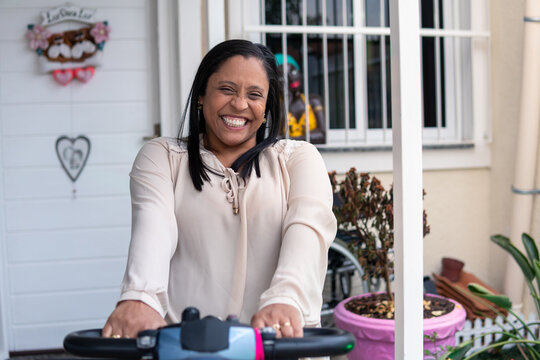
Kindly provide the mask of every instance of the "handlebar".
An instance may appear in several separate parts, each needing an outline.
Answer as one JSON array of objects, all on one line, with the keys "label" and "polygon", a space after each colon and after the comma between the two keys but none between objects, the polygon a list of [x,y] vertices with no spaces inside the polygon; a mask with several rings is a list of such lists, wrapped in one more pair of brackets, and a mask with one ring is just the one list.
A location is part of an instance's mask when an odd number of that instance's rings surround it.
[{"label": "handlebar", "polygon": [[[117,339],[101,337],[101,329],[82,330],[70,333],[64,338],[64,346],[67,351],[78,356],[98,358],[137,359],[143,358],[176,359],[186,359],[192,357],[194,351],[182,347],[181,332],[181,326],[177,324],[156,330],[141,331],[137,339]],[[271,328],[265,328],[259,336],[262,341],[263,357],[257,354],[255,342],[247,343],[239,343],[230,342],[226,351],[204,352],[205,358],[240,359],[240,353],[245,354],[244,359],[278,359],[340,355],[349,352],[355,346],[355,339],[350,333],[342,330],[326,328],[304,328],[304,338],[275,338],[275,333],[271,334]],[[163,348],[170,345],[163,344],[177,335],[165,335],[166,329],[175,329],[174,334],[178,333],[179,338],[174,341],[174,354]],[[257,336],[258,330],[239,324],[233,324],[230,329],[239,328],[247,335],[246,331]],[[237,333],[233,338],[240,338]],[[157,340],[152,344],[153,339]]]}]

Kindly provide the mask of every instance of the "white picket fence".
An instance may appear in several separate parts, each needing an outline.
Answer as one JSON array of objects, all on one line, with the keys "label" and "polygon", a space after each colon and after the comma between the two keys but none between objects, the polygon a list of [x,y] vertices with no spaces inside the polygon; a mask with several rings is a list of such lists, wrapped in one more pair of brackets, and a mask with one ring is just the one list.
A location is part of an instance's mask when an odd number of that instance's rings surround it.
[{"label": "white picket fence", "polygon": [[[509,314],[506,319],[500,316],[495,319],[487,318],[485,320],[477,319],[472,322],[467,320],[464,327],[461,331],[456,332],[456,345],[475,338],[473,347],[469,353],[471,353],[484,347],[501,338],[503,334],[490,334],[493,332],[502,332],[502,327],[507,330],[510,330],[514,328],[520,329],[519,332],[524,337],[526,331],[519,320],[512,315]],[[538,338],[540,329],[540,324],[531,324],[538,321],[535,314],[531,314],[525,322],[530,325],[528,326]],[[530,334],[526,334],[528,339],[532,338]],[[520,315],[522,320],[526,319]]]}]

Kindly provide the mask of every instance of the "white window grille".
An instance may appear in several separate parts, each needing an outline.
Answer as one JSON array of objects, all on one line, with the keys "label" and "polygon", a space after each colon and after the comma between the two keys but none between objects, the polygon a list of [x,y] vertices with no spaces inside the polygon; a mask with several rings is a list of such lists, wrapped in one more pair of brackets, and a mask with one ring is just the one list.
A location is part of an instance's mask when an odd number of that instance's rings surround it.
[{"label": "white window grille", "polygon": [[[326,141],[321,147],[391,147],[390,54],[388,0],[261,0],[257,2],[244,1],[243,31],[251,37],[269,46],[274,53],[282,53],[285,65],[289,54],[295,60],[304,76],[302,85],[306,106],[311,93],[320,95],[324,102]],[[425,145],[472,144],[479,139],[489,138],[488,122],[489,72],[488,57],[489,49],[488,15],[487,0],[420,0],[422,25],[421,34],[423,85],[423,140]],[[285,78],[284,87],[286,100],[288,85]],[[285,101],[285,115],[290,111]],[[309,125],[305,137],[310,138]],[[310,117],[306,110],[305,118]]]}]

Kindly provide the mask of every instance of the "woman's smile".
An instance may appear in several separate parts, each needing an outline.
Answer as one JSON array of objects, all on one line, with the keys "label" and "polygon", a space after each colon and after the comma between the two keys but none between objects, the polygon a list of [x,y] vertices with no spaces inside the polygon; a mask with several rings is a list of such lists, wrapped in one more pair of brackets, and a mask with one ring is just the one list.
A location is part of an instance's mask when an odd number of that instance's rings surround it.
[{"label": "woman's smile", "polygon": [[248,120],[242,117],[236,117],[228,115],[223,115],[225,116],[221,116],[221,118],[225,124],[226,125],[231,128],[241,128],[245,126]]}]

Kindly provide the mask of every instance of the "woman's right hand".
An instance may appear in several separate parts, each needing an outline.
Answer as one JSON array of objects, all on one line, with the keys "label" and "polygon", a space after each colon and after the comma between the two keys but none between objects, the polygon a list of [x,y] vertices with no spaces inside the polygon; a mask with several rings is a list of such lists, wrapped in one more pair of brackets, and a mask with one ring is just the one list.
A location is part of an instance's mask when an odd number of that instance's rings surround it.
[{"label": "woman's right hand", "polygon": [[159,313],[147,304],[137,300],[126,300],[119,303],[108,319],[102,331],[102,337],[125,338],[133,338],[137,336],[138,332],[148,329],[156,329],[166,325],[166,323]]}]

